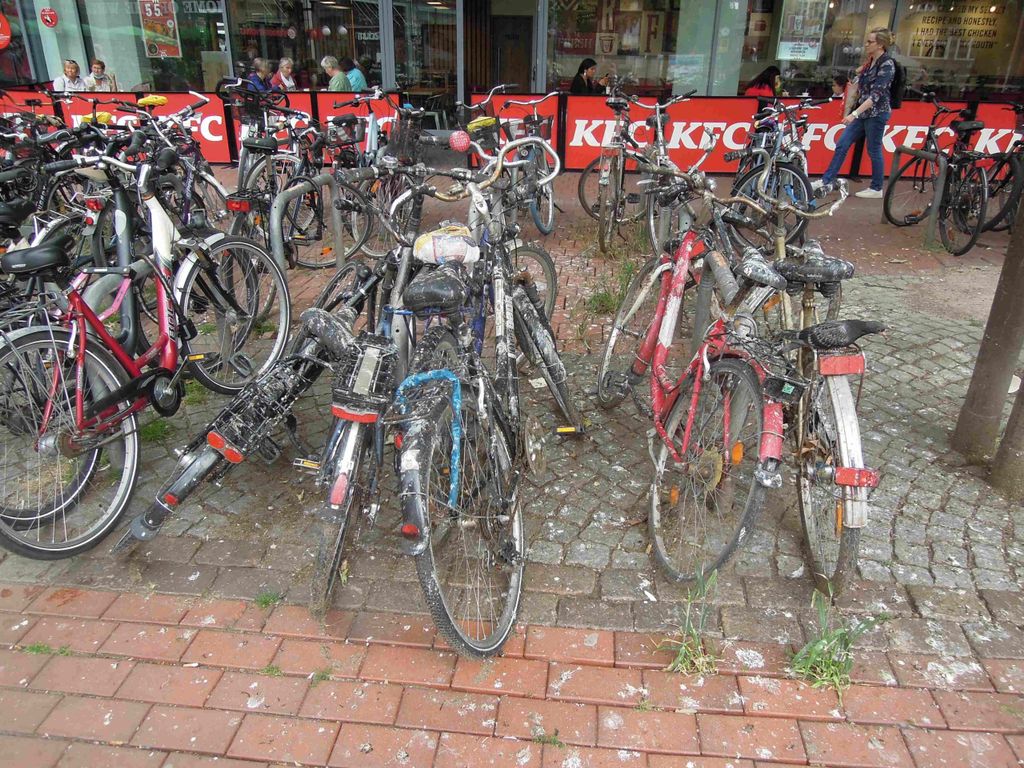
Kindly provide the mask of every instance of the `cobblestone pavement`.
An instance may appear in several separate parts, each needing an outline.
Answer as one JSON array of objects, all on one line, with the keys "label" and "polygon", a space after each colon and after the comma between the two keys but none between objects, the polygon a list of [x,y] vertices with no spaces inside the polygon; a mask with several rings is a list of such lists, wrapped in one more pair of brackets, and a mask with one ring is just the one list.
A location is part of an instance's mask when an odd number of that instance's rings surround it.
[{"label": "cobblestone pavement", "polygon": [[[890,332],[866,343],[870,371],[863,384],[860,411],[868,463],[882,470],[882,484],[872,495],[871,521],[862,538],[859,577],[838,601],[848,615],[887,613],[890,618],[860,640],[865,681],[943,689],[962,693],[907,693],[907,707],[920,699],[927,712],[904,721],[916,725],[1024,733],[1023,702],[1014,694],[1024,683],[1024,597],[1024,547],[1016,531],[1022,513],[985,483],[982,469],[966,465],[947,445],[973,366],[1005,239],[992,239],[960,262],[914,247],[910,236],[872,221],[853,232],[847,219],[825,224],[820,234],[830,252],[856,255],[863,272],[844,292],[845,315],[885,320]],[[592,393],[603,332],[610,319],[585,302],[596,290],[613,290],[623,262],[636,255],[627,239],[615,259],[598,259],[588,248],[594,233],[588,223],[571,217],[548,246],[559,264],[561,297],[556,317],[560,343],[591,426],[583,439],[548,438],[545,471],[533,477],[525,513],[530,555],[521,619],[539,633],[542,626],[622,632],[622,637],[661,637],[677,624],[686,604],[684,589],[658,578],[647,555],[647,488],[651,473],[645,423],[631,402],[607,413],[596,406]],[[288,466],[296,451],[286,445],[283,457],[270,467],[247,460],[218,487],[204,486],[171,518],[155,541],[116,559],[105,545],[73,561],[32,561],[8,555],[0,563],[0,581],[237,600],[277,594],[288,603],[304,604],[313,560],[308,517],[324,492]],[[708,634],[739,649],[752,642],[770,662],[766,672],[753,665],[747,671],[771,676],[787,647],[798,646],[816,632],[794,489],[790,482],[770,500],[754,537],[719,577]],[[897,722],[877,715],[851,716],[849,706],[842,711],[783,681],[764,685],[766,712],[808,721],[755,724],[756,739],[742,722],[716,722],[715,709],[698,707],[702,750],[705,730],[724,739],[778,744],[769,757],[752,751],[746,758],[816,760],[815,739],[830,738],[837,744],[882,743],[899,733],[873,725]],[[361,519],[347,545],[348,582],[338,588],[334,605],[359,621],[394,623],[425,612],[413,565],[396,554],[397,509],[386,495],[375,527]],[[224,400],[194,389],[165,434],[149,434],[143,446],[143,476],[129,511],[140,511],[175,465],[173,450],[196,434]],[[938,764],[927,757],[946,750],[994,750],[982,765],[1010,764],[1015,738],[922,730],[900,742],[896,757],[878,764],[909,765],[908,747],[920,765]],[[302,438],[313,447],[323,442],[329,400],[322,384],[301,408]],[[523,384],[531,408],[551,427],[558,420],[543,385],[528,374]],[[309,303],[323,274],[290,272],[299,307]],[[723,702],[721,711],[755,705],[760,684],[738,680],[747,704]],[[591,736],[580,744],[631,747]],[[75,707],[72,696],[39,716]],[[544,747],[544,765],[561,765],[551,748]],[[783,743],[797,744],[800,752],[779,752]],[[900,245],[876,251],[885,237]],[[263,755],[260,760],[291,760],[279,755]],[[256,724],[250,737],[238,740],[259,742]],[[861,202],[861,215],[877,216]],[[641,680],[639,670],[622,677]]]}]

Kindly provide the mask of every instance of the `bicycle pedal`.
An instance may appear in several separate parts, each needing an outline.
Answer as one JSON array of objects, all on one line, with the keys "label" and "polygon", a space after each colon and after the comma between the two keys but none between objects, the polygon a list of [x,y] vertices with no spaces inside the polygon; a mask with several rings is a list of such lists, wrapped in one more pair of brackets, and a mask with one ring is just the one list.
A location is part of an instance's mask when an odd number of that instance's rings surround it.
[{"label": "bicycle pedal", "polygon": [[627,193],[625,198],[627,203],[632,204],[639,204],[641,200],[641,195],[638,193],[632,192],[634,193]]},{"label": "bicycle pedal", "polygon": [[580,435],[584,434],[584,429],[573,426],[556,426],[553,431],[554,435],[565,436]]},{"label": "bicycle pedal", "polygon": [[321,467],[321,461],[299,457],[301,458],[294,458],[291,465],[295,468],[310,472],[318,472]]}]

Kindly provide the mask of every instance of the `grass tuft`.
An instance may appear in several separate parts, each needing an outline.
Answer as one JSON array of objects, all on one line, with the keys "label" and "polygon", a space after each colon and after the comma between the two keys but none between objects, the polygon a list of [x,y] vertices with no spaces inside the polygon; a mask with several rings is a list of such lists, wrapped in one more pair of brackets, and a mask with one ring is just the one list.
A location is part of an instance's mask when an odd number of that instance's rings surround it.
[{"label": "grass tuft", "polygon": [[283,675],[282,669],[278,666],[271,664],[260,670],[260,674],[275,677],[279,677]]},{"label": "grass tuft", "polygon": [[537,744],[555,746],[553,747],[564,748],[565,744],[558,737],[559,730],[556,728],[552,734],[548,734],[543,731],[534,734],[532,741]]},{"label": "grass tuft", "polygon": [[331,678],[331,667],[326,667],[315,671],[310,675],[311,687],[315,686],[319,683],[329,681]]},{"label": "grass tuft", "polygon": [[22,651],[29,654],[46,655],[50,655],[54,653],[54,649],[46,643],[33,643],[22,647]]},{"label": "grass tuft", "polygon": [[703,675],[714,674],[717,670],[717,662],[714,655],[705,644],[703,635],[711,610],[710,596],[714,593],[717,587],[717,571],[712,571],[708,577],[699,576],[695,585],[688,589],[681,623],[676,633],[664,639],[658,646],[658,650],[672,650],[676,657],[666,666],[666,671]]},{"label": "grass tuft", "polygon": [[170,423],[165,419],[155,419],[137,428],[139,436],[141,441],[151,443],[162,443],[169,437],[173,429]]},{"label": "grass tuft", "polygon": [[829,687],[835,690],[841,704],[843,691],[850,686],[850,674],[854,661],[852,647],[861,636],[889,618],[886,614],[875,617],[866,617],[854,623],[834,621],[831,590],[830,586],[828,597],[815,589],[812,598],[812,604],[817,611],[818,625],[817,634],[793,656],[791,665],[794,676],[807,682],[815,688]]},{"label": "grass tuft", "polygon": [[283,597],[281,594],[275,591],[267,591],[261,593],[256,596],[254,601],[257,606],[262,609],[267,609],[272,607],[281,601]]}]

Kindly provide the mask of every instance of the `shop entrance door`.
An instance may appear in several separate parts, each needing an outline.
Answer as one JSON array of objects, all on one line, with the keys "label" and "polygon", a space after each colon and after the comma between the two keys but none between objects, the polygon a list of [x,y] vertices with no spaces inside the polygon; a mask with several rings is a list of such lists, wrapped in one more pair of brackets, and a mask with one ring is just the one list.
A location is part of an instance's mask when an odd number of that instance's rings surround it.
[{"label": "shop entrance door", "polygon": [[533,58],[533,16],[502,16],[499,23],[494,25],[495,37],[495,83],[513,83],[517,85],[516,90],[523,92],[531,90],[531,73]]}]

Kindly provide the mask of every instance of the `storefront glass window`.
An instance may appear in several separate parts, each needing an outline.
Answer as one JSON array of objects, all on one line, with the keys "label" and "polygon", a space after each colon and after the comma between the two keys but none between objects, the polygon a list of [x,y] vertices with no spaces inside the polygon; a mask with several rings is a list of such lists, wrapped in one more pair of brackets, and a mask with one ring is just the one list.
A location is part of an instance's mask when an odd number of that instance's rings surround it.
[{"label": "storefront glass window", "polygon": [[300,2],[253,0],[229,0],[229,14],[232,24],[232,46],[236,72],[240,76],[247,76],[252,70],[252,60],[257,57],[268,58],[275,68],[280,57],[289,57],[295,62],[297,86],[301,89],[326,88],[327,79],[319,64],[324,56],[349,57],[359,64],[369,84],[380,84],[381,78],[379,27],[379,10],[376,2],[357,2],[346,0],[307,0]]},{"label": "storefront glass window", "polygon": [[448,128],[453,112],[457,84],[457,32],[455,0],[429,0],[427,4],[397,1],[394,5],[394,32],[396,81],[405,101],[432,113],[425,124],[427,128]]},{"label": "storefront glass window", "polygon": [[17,0],[1,0],[0,11],[10,29],[10,39],[6,47],[0,51],[0,87],[4,87],[31,83],[35,81],[33,73],[28,44],[25,35],[26,30]]}]

